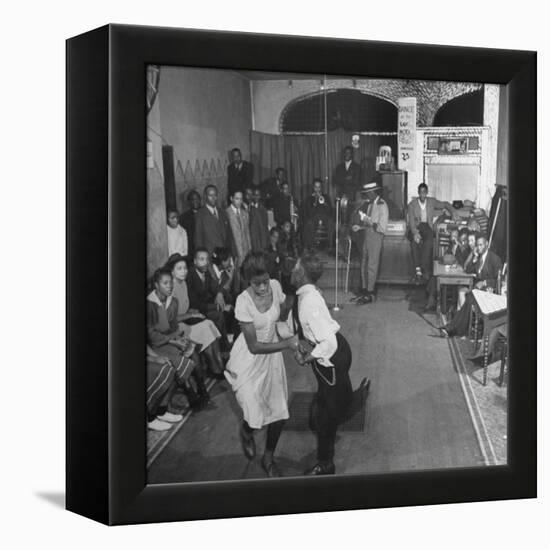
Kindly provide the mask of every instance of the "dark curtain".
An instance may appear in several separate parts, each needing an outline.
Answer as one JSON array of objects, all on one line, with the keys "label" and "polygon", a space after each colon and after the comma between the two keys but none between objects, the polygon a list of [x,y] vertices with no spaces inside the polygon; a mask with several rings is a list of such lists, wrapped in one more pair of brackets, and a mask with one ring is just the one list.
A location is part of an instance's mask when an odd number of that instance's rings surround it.
[{"label": "dark curtain", "polygon": [[[301,202],[312,192],[312,180],[318,176],[325,181],[325,142],[324,135],[311,135],[291,136],[267,134],[251,131],[251,160],[255,166],[256,183],[260,183],[273,176],[276,167],[285,167],[292,194]],[[374,181],[376,175],[375,166],[376,156],[381,145],[389,145],[395,157],[397,147],[396,136],[361,135],[359,148],[354,150],[354,160],[361,165],[362,183]],[[336,166],[341,162],[344,147],[351,144],[352,132],[339,130],[328,133],[328,190],[324,189],[334,201],[335,191],[332,181],[332,175]]]}]

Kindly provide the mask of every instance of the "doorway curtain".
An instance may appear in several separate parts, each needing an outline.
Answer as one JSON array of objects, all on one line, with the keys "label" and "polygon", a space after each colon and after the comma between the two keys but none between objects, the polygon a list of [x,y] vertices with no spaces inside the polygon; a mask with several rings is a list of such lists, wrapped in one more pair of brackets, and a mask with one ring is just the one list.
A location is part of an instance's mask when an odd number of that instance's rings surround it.
[{"label": "doorway curtain", "polygon": [[[277,167],[285,167],[291,192],[300,203],[312,193],[312,180],[318,177],[325,181],[325,135],[300,135],[296,136],[268,134],[251,130],[251,161],[254,165],[256,183],[260,183],[273,176]],[[361,167],[361,183],[374,181],[376,176],[375,163],[380,145],[389,145],[392,149],[392,154],[396,156],[397,148],[396,136],[370,135],[361,135],[359,148],[354,150],[354,159]],[[323,190],[328,193],[333,202],[336,194],[332,176],[337,165],[342,161],[343,148],[351,144],[352,132],[338,130],[328,133],[328,190],[324,182]]]}]

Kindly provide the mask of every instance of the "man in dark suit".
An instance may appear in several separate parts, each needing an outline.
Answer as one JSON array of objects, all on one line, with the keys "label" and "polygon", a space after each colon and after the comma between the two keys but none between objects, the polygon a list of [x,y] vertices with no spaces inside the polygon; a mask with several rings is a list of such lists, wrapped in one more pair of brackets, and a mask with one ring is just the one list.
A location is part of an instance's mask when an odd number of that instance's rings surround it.
[{"label": "man in dark suit", "polygon": [[227,348],[227,333],[225,321],[224,310],[226,307],[224,296],[217,282],[213,277],[209,269],[210,257],[208,250],[203,247],[196,247],[194,256],[193,265],[188,274],[187,281],[190,309],[195,310],[214,322],[221,334],[222,338],[221,345]]},{"label": "man in dark suit", "polygon": [[218,192],[216,186],[212,185],[208,185],[204,191],[204,197],[205,203],[203,207],[199,209],[195,215],[195,230],[194,241],[195,250],[200,247],[204,248],[211,254],[216,247],[226,247],[230,248],[230,232],[229,223],[225,211],[217,206]]},{"label": "man in dark suit", "polygon": [[333,244],[333,235],[334,223],[332,218],[333,214],[332,205],[328,195],[322,192],[322,180],[316,177],[313,182],[313,193],[303,202],[303,239],[304,247],[308,249],[313,247],[315,238],[316,228],[322,225],[327,232],[328,244],[331,248]]},{"label": "man in dark suit", "polygon": [[281,191],[272,201],[273,212],[275,221],[278,226],[281,226],[288,221],[292,223],[297,215],[298,204],[291,195],[289,185],[286,181],[281,186]]},{"label": "man in dark suit", "polygon": [[[465,272],[475,274],[474,283],[475,289],[484,290],[496,291],[498,277],[499,273],[502,268],[502,261],[495,253],[489,250],[487,237],[483,235],[477,237],[473,260],[465,268]],[[452,321],[440,329],[444,336],[462,336],[466,334],[468,327],[468,321],[472,303],[474,299],[472,293],[468,292],[465,298],[465,303],[452,320]]]},{"label": "man in dark suit", "polygon": [[273,200],[281,193],[281,189],[282,185],[286,182],[286,172],[284,168],[278,167],[275,171],[275,175],[262,182],[260,187],[265,203],[267,209],[273,208]]},{"label": "man in dark suit", "polygon": [[232,195],[236,191],[241,191],[244,193],[245,187],[253,187],[253,179],[254,169],[253,165],[249,162],[242,160],[242,155],[240,149],[234,148],[231,152],[231,157],[232,161],[227,168],[227,175],[228,197]]},{"label": "man in dark suit", "polygon": [[252,199],[249,205],[249,209],[250,231],[252,251],[258,252],[266,249],[269,243],[268,215],[266,209],[263,205],[261,199],[261,193],[260,189],[256,188],[252,190]]},{"label": "man in dark suit", "polygon": [[188,255],[193,256],[195,244],[195,217],[201,206],[201,198],[199,193],[195,190],[191,190],[187,196],[187,201],[190,208],[180,215],[179,224],[184,228],[187,233],[188,241]]},{"label": "man in dark suit", "polygon": [[337,165],[333,177],[333,184],[336,189],[336,193],[339,198],[345,195],[351,203],[355,200],[355,196],[360,187],[361,180],[360,171],[360,166],[353,159],[353,149],[350,145],[344,148],[343,157],[343,162]]}]

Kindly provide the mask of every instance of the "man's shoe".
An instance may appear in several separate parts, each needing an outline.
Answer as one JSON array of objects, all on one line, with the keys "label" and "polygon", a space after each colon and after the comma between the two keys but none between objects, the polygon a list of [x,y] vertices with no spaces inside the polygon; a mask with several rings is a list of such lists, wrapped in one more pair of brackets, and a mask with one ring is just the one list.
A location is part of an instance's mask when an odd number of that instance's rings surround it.
[{"label": "man's shoe", "polygon": [[281,471],[276,463],[273,459],[270,462],[266,461],[264,456],[261,462],[262,467],[266,473],[268,477],[272,478],[275,477],[282,477]]},{"label": "man's shoe", "polygon": [[183,416],[184,415],[171,413],[167,411],[163,415],[159,416],[157,416],[157,419],[163,422],[172,423],[177,423],[183,420]]},{"label": "man's shoe", "polygon": [[246,457],[250,460],[254,459],[256,455],[256,448],[255,444],[254,435],[246,433],[244,429],[241,426],[240,431],[241,446]]},{"label": "man's shoe", "polygon": [[150,422],[148,422],[148,429],[150,429],[154,431],[166,431],[172,428],[172,424],[167,422],[162,421],[157,418]]},{"label": "man's shoe", "polygon": [[335,466],[333,462],[322,463],[320,462],[314,466],[304,472],[304,475],[335,475]]},{"label": "man's shoe", "polygon": [[363,305],[367,304],[372,303],[373,299],[372,295],[371,294],[367,294],[357,299],[356,304],[357,305]]}]

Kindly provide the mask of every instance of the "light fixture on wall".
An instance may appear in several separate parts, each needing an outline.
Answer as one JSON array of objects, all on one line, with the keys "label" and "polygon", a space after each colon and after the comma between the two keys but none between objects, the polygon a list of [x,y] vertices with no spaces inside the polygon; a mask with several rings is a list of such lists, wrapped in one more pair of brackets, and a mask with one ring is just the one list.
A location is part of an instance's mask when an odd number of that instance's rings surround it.
[{"label": "light fixture on wall", "polygon": [[288,88],[292,88],[293,86],[293,82],[292,80],[288,80]]},{"label": "light fixture on wall", "polygon": [[320,80],[320,90],[324,90],[325,88],[324,81],[322,80]]}]

